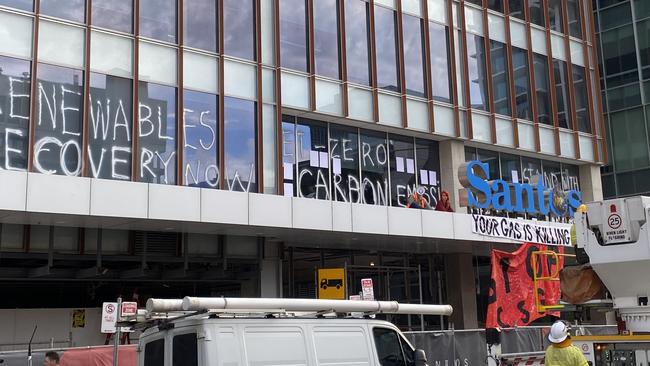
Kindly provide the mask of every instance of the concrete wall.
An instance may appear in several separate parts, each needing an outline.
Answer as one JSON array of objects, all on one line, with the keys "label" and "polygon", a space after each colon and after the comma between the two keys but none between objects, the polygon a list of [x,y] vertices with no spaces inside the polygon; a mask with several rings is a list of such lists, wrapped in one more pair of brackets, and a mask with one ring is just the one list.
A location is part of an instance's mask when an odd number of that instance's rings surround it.
[{"label": "concrete wall", "polygon": [[84,327],[73,328],[73,309],[0,309],[0,351],[21,350],[26,349],[35,325],[38,326],[33,342],[33,349],[49,348],[53,342],[54,347],[74,347],[104,344],[105,335],[100,332],[101,308],[85,308],[85,323]]}]

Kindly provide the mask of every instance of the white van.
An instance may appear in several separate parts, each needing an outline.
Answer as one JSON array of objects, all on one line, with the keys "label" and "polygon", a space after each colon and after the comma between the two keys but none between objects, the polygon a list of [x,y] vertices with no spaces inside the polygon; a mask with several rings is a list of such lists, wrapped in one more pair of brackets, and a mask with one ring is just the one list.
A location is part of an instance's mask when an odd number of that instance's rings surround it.
[{"label": "white van", "polygon": [[[358,318],[342,317],[342,310],[349,310],[351,302],[355,310],[369,309],[365,313],[412,313],[416,308],[409,309],[410,304],[399,304],[395,302],[274,299],[218,299],[227,305],[220,306],[218,311],[204,309],[194,314],[186,314],[175,319],[165,320],[145,330],[139,339],[139,366],[289,366],[307,365],[384,366],[426,366],[426,357],[422,350],[415,350],[399,330],[391,323],[366,317]],[[436,305],[412,305],[421,311],[428,306],[431,311],[424,311],[425,314],[447,315],[451,314],[451,307]],[[326,309],[312,314],[292,313],[288,311],[310,311],[317,308]],[[183,306],[184,310],[202,308],[201,303],[193,306]],[[160,308],[168,312],[174,307],[166,305]],[[260,310],[271,304],[264,301],[271,301],[273,306],[267,310]],[[247,309],[248,315],[242,315],[244,311],[227,309]],[[272,309],[280,309],[274,305],[285,305],[281,311]],[[148,302],[147,309],[154,308]],[[322,316],[326,313],[336,317]],[[216,305],[212,302],[206,305]]]}]

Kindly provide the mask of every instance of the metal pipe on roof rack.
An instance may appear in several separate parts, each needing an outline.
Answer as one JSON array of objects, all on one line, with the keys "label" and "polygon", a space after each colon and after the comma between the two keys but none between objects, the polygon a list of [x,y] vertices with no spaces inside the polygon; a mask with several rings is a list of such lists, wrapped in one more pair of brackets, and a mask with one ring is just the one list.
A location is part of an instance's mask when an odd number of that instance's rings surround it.
[{"label": "metal pipe on roof rack", "polygon": [[328,311],[344,313],[351,312],[378,313],[407,314],[450,315],[454,309],[449,305],[401,304],[395,301],[361,301],[339,300],[296,299],[276,298],[210,298],[186,297],[182,300],[148,299],[147,306],[147,312],[196,311],[210,309],[233,309],[237,310],[264,309],[283,309],[287,311]]}]

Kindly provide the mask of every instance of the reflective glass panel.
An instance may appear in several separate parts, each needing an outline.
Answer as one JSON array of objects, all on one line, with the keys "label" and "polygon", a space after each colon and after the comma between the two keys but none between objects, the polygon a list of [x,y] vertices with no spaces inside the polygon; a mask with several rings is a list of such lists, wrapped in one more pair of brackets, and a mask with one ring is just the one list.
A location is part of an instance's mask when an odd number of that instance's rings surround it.
[{"label": "reflective glass panel", "polygon": [[217,0],[191,0],[189,1],[184,1],[184,40],[186,46],[210,51],[217,52]]},{"label": "reflective glass panel", "polygon": [[31,81],[30,76],[30,62],[23,60],[0,56],[0,147],[0,166],[7,170],[25,170],[27,166],[29,117]]},{"label": "reflective glass panel", "polygon": [[549,12],[549,18],[550,26],[551,30],[554,30],[560,32],[564,32],[563,22],[562,5],[563,0],[548,0]]},{"label": "reflective glass panel", "polygon": [[176,114],[176,88],[145,82],[139,82],[139,110],[138,133],[138,180],[142,182],[165,184],[176,184],[176,137],[177,133]]},{"label": "reflective glass panel", "polygon": [[370,85],[369,39],[368,22],[368,5],[365,1],[359,0],[345,0],[346,43],[347,67],[347,77],[349,81],[360,84],[366,85]]},{"label": "reflective glass panel", "polygon": [[525,183],[529,184],[536,185],[538,181],[541,177],[542,171],[541,160],[523,157],[521,159],[522,168],[521,175],[521,183]]},{"label": "reflective glass panel", "polygon": [[580,0],[567,0],[568,14],[568,18],[569,34],[574,37],[578,38],[582,38],[581,20],[580,16],[581,12],[580,5]]},{"label": "reflective glass panel", "polygon": [[361,202],[359,171],[359,136],[356,129],[342,127],[330,125],[330,137],[329,141],[331,154],[332,186],[332,194],[334,200],[344,202],[357,203]]},{"label": "reflective glass panel", "polygon": [[366,131],[362,131],[360,136],[361,152],[361,181],[362,203],[378,205],[388,205],[389,186],[388,169],[388,145],[385,134]]},{"label": "reflective glass panel", "polygon": [[92,24],[95,26],[112,29],[128,33],[133,33],[133,0],[92,0]]},{"label": "reflective glass panel", "polygon": [[40,0],[40,13],[51,16],[69,20],[81,23],[85,22],[85,0]]},{"label": "reflective glass panel", "polygon": [[440,194],[440,178],[439,174],[440,168],[438,143],[434,141],[422,140],[416,139],[416,154],[417,168],[416,172],[418,177],[417,185],[425,188],[424,198],[432,208],[436,207]]},{"label": "reflective glass panel", "polygon": [[540,123],[551,125],[553,124],[551,116],[551,104],[550,87],[548,75],[548,65],[546,56],[534,53],[533,58],[536,90],[538,117],[539,124]]},{"label": "reflective glass panel", "polygon": [[502,179],[508,182],[515,183],[521,183],[520,176],[521,178],[521,170],[519,157],[515,155],[506,154],[502,153],[500,156],[500,161],[501,175]]},{"label": "reflective glass panel", "polygon": [[506,45],[497,41],[490,40],[491,54],[491,67],[493,90],[494,108],[494,112],[503,115],[511,115],[510,89],[509,82],[509,74],[507,62],[507,56]]},{"label": "reflective glass panel", "polygon": [[488,2],[487,4],[489,9],[503,13],[504,12],[503,1],[504,0],[488,0]]},{"label": "reflective glass panel", "polygon": [[83,71],[44,64],[39,64],[37,73],[38,77],[38,102],[36,107],[37,119],[34,134],[33,158],[34,170],[41,173],[76,176],[80,174],[82,166],[82,149],[83,91]]},{"label": "reflective glass panel", "polygon": [[141,0],[139,4],[140,6],[140,35],[159,40],[172,43],[176,43],[176,0]]},{"label": "reflective glass panel", "polygon": [[91,73],[90,78],[88,149],[89,176],[96,178],[126,180],[131,180],[132,154],[132,118],[133,114],[132,87],[132,80],[123,78],[96,73]]},{"label": "reflective glass panel", "polygon": [[568,78],[566,62],[555,59],[553,61],[555,84],[558,123],[560,127],[571,128],[571,114],[569,108],[570,107]]},{"label": "reflective glass panel", "polygon": [[0,0],[0,5],[10,7],[27,11],[33,11],[33,0]]},{"label": "reflective glass panel", "polygon": [[543,0],[528,0],[529,11],[530,17],[530,21],[533,23],[543,27],[545,26],[545,13],[543,4]]},{"label": "reflective glass panel", "polygon": [[256,121],[255,102],[229,97],[225,97],[224,108],[224,122],[225,126],[224,133],[225,166],[223,170],[226,185],[226,189],[233,191],[257,192],[257,181],[256,172],[257,162],[256,158],[257,154],[256,139]]},{"label": "reflective glass panel", "polygon": [[384,89],[399,92],[400,90],[398,78],[397,58],[396,27],[396,20],[395,11],[379,6],[375,6],[375,23],[377,70],[377,87]]},{"label": "reflective glass panel", "polygon": [[217,124],[218,114],[218,95],[188,90],[184,90],[183,99],[184,103],[183,120],[184,137],[183,146],[183,166],[184,184],[189,186],[207,188],[218,188],[220,176],[218,157],[218,128]]},{"label": "reflective glass panel", "polygon": [[414,143],[413,139],[404,137],[391,135],[389,140],[390,146],[390,162],[391,202],[392,206],[407,207],[409,198],[415,190],[417,186],[415,167],[415,158]]},{"label": "reflective glass panel", "polygon": [[324,199],[329,199],[329,165],[327,124],[323,123],[310,121],[299,120],[296,126],[296,153],[298,169],[297,176],[297,197]]},{"label": "reflective glass panel", "polygon": [[[600,39],[602,44],[599,48],[602,56],[600,68],[604,67],[605,75],[608,88],[626,84],[632,81],[638,81],[638,68],[635,39],[634,27],[630,24],[622,27],[600,33]],[[639,48],[642,65],[650,65],[650,39],[646,36],[650,30],[650,21],[637,22],[637,29],[643,29],[637,33],[639,44]],[[646,29],[645,25],[649,25]]]},{"label": "reflective glass panel", "polygon": [[282,115],[282,157],[284,176],[283,175],[284,195],[287,196],[295,196],[296,194],[297,171],[296,162],[296,134],[295,117]]},{"label": "reflective glass panel", "polygon": [[316,74],[333,78],[340,79],[339,70],[339,43],[338,20],[338,0],[319,0],[313,2],[314,10],[314,42],[315,70]]},{"label": "reflective glass panel", "polygon": [[531,102],[528,63],[528,51],[517,47],[512,47],[513,55],[514,80],[515,90],[516,116],[523,119],[532,120],[532,111],[530,103]]},{"label": "reflective glass panel", "polygon": [[448,30],[445,26],[435,23],[429,22],[430,54],[431,62],[432,90],[433,99],[445,102],[451,103],[450,65],[449,56]]},{"label": "reflective glass panel", "polygon": [[509,0],[509,6],[510,16],[518,18],[522,20],[525,20],[525,15],[524,6],[525,0]]},{"label": "reflective glass panel", "polygon": [[280,8],[280,43],[281,63],[282,67],[307,72],[307,34],[306,5],[305,0],[279,0]]},{"label": "reflective glass panel", "polygon": [[255,60],[255,42],[254,44],[255,35],[254,0],[222,0],[224,12],[224,54],[251,60]]},{"label": "reflective glass panel", "polygon": [[469,87],[471,106],[473,108],[484,110],[488,110],[487,81],[487,72],[485,62],[485,47],[483,37],[467,33],[466,41],[467,39],[468,65],[470,86]]},{"label": "reflective glass panel", "polygon": [[425,78],[423,45],[422,30],[422,22],[420,18],[406,14],[402,17],[404,44],[404,63],[405,71],[406,93],[421,97],[425,97]]},{"label": "reflective glass panel", "polygon": [[643,107],[614,113],[610,115],[612,126],[616,126],[616,128],[611,128],[611,138],[614,161],[614,163],[618,171],[622,171],[642,168],[646,167],[650,164],[650,160],[648,156],[646,127],[643,115]]},{"label": "reflective glass panel", "polygon": [[587,90],[585,78],[585,68],[577,65],[572,65],[575,100],[576,112],[576,124],[579,131],[584,132],[591,133],[591,128],[588,111],[587,98]]}]

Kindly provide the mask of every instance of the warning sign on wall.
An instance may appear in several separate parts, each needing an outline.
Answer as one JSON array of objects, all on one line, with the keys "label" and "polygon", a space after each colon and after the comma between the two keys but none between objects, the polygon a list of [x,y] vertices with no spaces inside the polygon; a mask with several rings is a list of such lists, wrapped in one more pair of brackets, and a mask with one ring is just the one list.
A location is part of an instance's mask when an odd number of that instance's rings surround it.
[{"label": "warning sign on wall", "polygon": [[344,268],[333,268],[329,269],[318,269],[318,299],[345,299],[345,272]]},{"label": "warning sign on wall", "polygon": [[605,223],[603,236],[605,244],[616,244],[630,242],[631,240],[629,226],[629,222],[626,213],[624,202],[624,200],[615,200],[608,203],[608,206],[603,211]]}]

